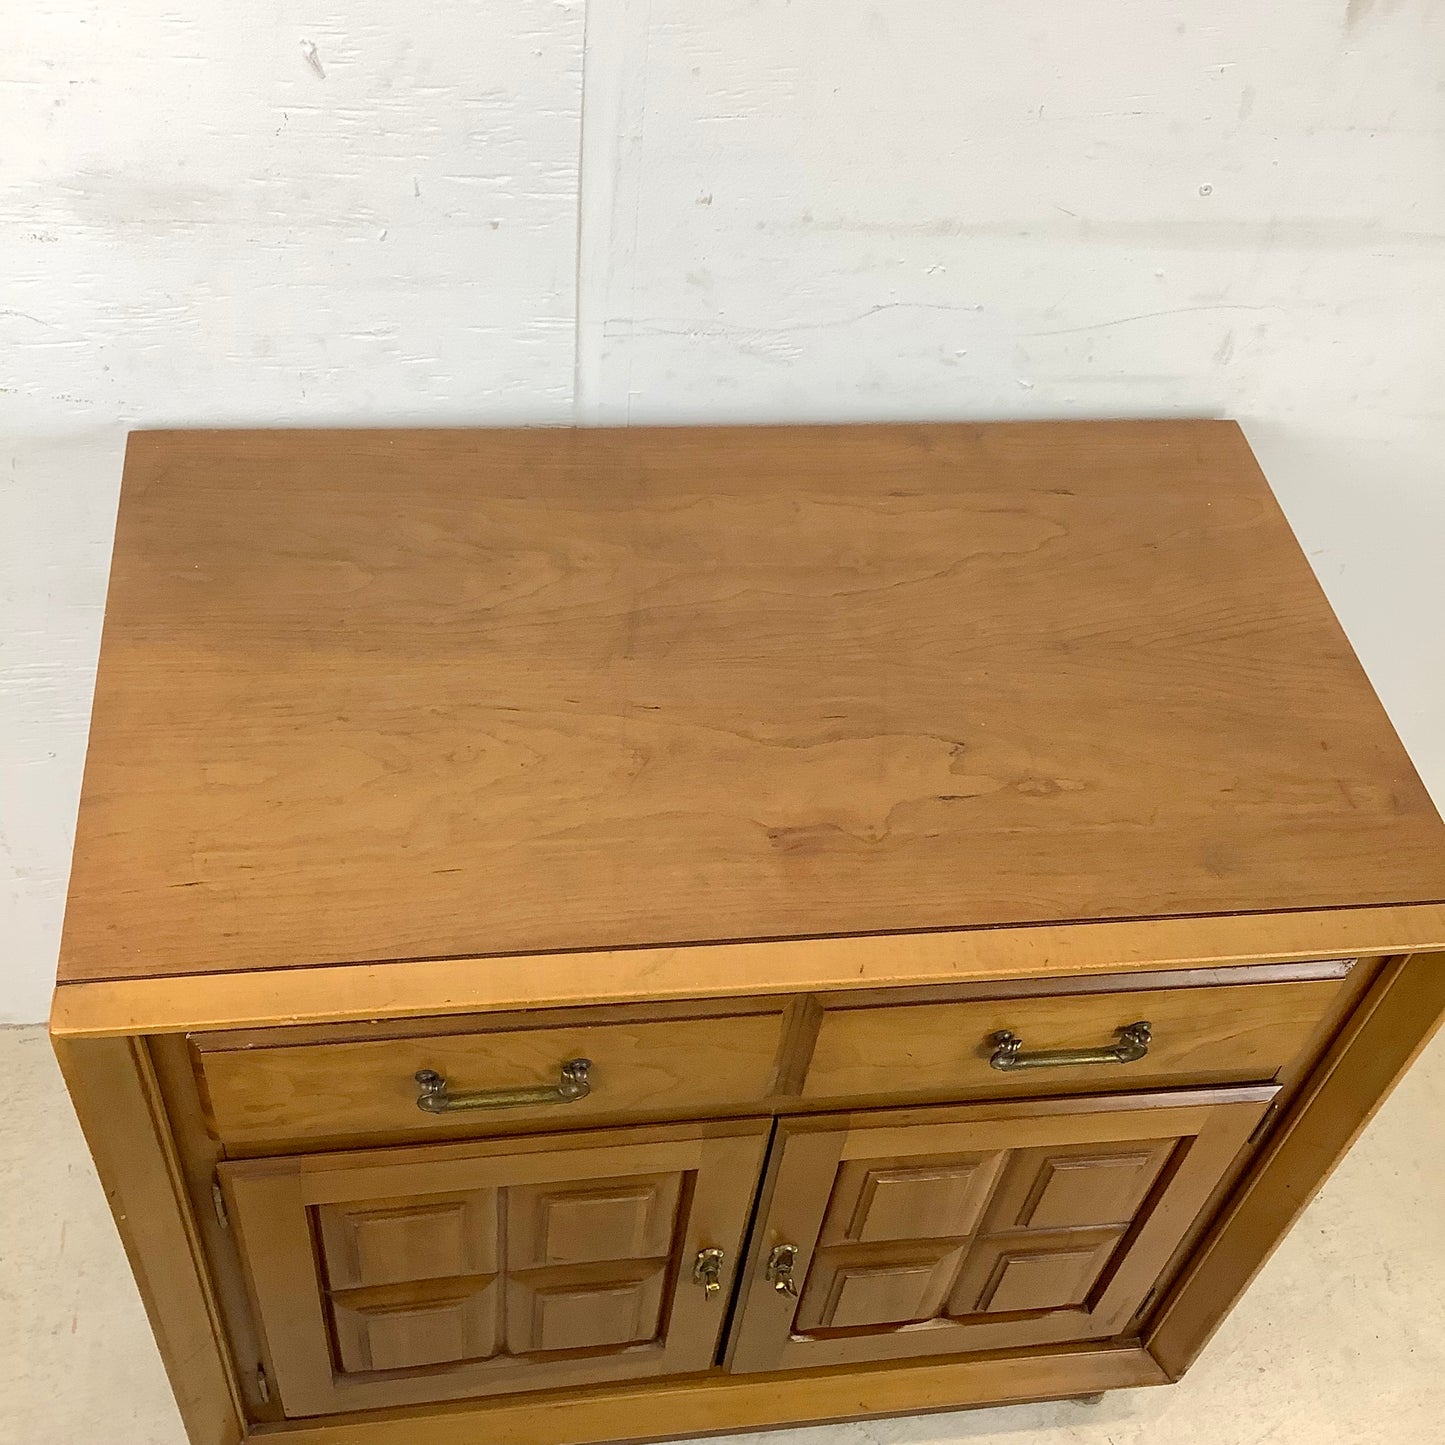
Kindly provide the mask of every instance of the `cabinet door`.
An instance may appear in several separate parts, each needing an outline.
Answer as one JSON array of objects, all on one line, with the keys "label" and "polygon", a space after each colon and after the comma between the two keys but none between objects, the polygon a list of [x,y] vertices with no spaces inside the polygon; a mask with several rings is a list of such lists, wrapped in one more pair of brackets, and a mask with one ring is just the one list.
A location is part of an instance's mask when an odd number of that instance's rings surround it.
[{"label": "cabinet door", "polygon": [[1233,1089],[825,1116],[781,1122],[748,1266],[730,1366],[734,1372],[797,1368],[1038,1345],[1115,1335],[1130,1321],[1185,1232],[1263,1115],[1274,1088]]},{"label": "cabinet door", "polygon": [[[689,1126],[233,1163],[221,1166],[222,1183],[240,1240],[283,1409],[296,1416],[700,1370],[712,1366],[763,1156],[765,1125],[747,1124]],[[703,1250],[721,1250],[715,1291],[694,1278],[696,1261]]]}]

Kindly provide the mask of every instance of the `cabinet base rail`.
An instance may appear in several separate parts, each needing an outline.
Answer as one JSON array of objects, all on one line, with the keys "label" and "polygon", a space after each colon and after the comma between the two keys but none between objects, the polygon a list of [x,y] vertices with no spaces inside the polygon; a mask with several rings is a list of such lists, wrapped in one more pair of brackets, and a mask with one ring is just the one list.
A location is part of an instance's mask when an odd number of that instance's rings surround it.
[{"label": "cabinet base rail", "polygon": [[256,1427],[245,1439],[277,1445],[458,1445],[483,1439],[506,1445],[590,1445],[648,1441],[1065,1398],[1169,1382],[1164,1373],[1142,1345],[1111,1343],[1003,1353],[964,1360],[741,1377],[723,1375],[624,1385],[328,1418],[322,1421]]}]

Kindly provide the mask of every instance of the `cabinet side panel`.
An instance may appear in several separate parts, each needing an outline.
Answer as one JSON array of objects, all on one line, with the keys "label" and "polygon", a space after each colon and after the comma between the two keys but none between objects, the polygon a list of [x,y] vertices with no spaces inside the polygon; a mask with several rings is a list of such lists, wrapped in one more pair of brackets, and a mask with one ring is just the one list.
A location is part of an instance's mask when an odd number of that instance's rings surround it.
[{"label": "cabinet side panel", "polygon": [[238,1445],[246,1433],[221,1340],[223,1336],[186,1199],[185,1189],[153,1075],[137,1040],[124,1038],[76,1040],[54,1039],[56,1053],[150,1320],[169,1379],[192,1445]]},{"label": "cabinet side panel", "polygon": [[1147,1330],[1145,1343],[1167,1374],[1176,1380],[1185,1372],[1445,1017],[1445,953],[1416,954],[1389,965],[1300,1092],[1294,1104]]}]

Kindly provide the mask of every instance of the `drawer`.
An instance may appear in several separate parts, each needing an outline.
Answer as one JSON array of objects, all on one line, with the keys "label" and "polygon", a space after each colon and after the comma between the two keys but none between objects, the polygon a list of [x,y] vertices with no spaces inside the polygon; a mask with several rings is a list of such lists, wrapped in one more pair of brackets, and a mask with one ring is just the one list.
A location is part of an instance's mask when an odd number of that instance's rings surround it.
[{"label": "drawer", "polygon": [[[1314,976],[1275,982],[1215,986],[1138,988],[1040,996],[825,1010],[802,1091],[804,1099],[914,1095],[1013,1095],[1175,1084],[1268,1081],[1304,1051],[1330,1016],[1352,964],[1309,965]],[[1135,1059],[1127,1046],[1120,1062],[1105,1052],[1126,1043],[1123,1030],[1139,1022],[1149,1023],[1148,1049]],[[1020,1040],[1017,1062],[1030,1066],[1003,1071],[990,1062],[1000,1049],[995,1035],[1006,1032]],[[1100,1056],[1093,1062],[1062,1062],[1046,1058],[1033,1065],[1033,1055],[1085,1049]]]},{"label": "drawer", "polygon": [[[535,1127],[566,1128],[582,1121],[703,1114],[758,1105],[771,1091],[782,1031],[781,1005],[776,1011],[553,1027],[425,1034],[408,1037],[256,1047],[216,1047],[225,1036],[209,1035],[196,1054],[214,1131],[226,1143],[254,1148],[373,1134],[439,1136]],[[443,1111],[426,1113],[418,1104],[425,1091],[415,1076],[427,1070],[446,1082]],[[565,1063],[588,1060],[585,1094],[559,1088]],[[484,1107],[457,1107],[473,1094],[528,1090],[518,1099],[486,1099]]]}]

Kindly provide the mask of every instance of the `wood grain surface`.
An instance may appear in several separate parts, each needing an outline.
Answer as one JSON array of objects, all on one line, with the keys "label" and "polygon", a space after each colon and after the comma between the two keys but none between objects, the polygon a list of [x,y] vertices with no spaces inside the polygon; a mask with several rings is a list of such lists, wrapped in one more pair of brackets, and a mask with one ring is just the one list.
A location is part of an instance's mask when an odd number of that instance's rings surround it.
[{"label": "wood grain surface", "polygon": [[915,986],[975,986],[986,981],[1089,980],[1119,974],[1153,974],[1160,969],[1204,970],[1212,976],[1293,960],[1445,950],[1445,905],[1418,904],[1254,915],[1223,915],[906,934],[548,954],[500,960],[478,957],[68,982],[55,991],[50,1025],[53,1036],[72,1038],[380,1021],[559,1006],[655,1003],[664,999],[693,1001],[814,991],[827,993]]},{"label": "wood grain surface", "polygon": [[[1333,980],[1177,990],[1161,989],[1055,997],[826,1010],[801,1092],[807,1099],[925,1093],[1017,1095],[1022,1092],[1271,1079],[1304,1048],[1342,988]],[[1146,1055],[1130,1064],[1086,1064],[1008,1073],[990,1067],[997,1032],[1007,1030],[1023,1038],[1025,1051],[1099,1047],[1117,1044],[1121,1030],[1137,1020],[1150,1022],[1153,1032]]]},{"label": "wood grain surface", "polygon": [[[711,1366],[726,1319],[725,1294],[708,1296],[691,1275],[700,1248],[720,1248],[722,1290],[731,1291],[767,1138],[765,1122],[687,1128],[552,1135],[504,1148],[491,1141],[433,1149],[360,1152],[221,1165],[219,1173],[242,1245],[287,1417],[706,1371]],[[340,1367],[329,1344],[334,1320]],[[616,1332],[631,1315],[636,1327]]]},{"label": "wood grain surface", "polygon": [[66,981],[301,965],[1428,901],[1445,897],[1445,833],[1236,427],[1220,422],[576,431],[149,433],[130,440],[63,952]]},{"label": "wood grain surface", "polygon": [[[728,1367],[735,1374],[1051,1344],[1118,1334],[1272,1099],[1272,1088],[1122,1095],[1115,1100],[1055,1100],[906,1111],[879,1110],[780,1121],[753,1235]],[[780,1242],[796,1245],[797,1300],[776,1290],[761,1265]],[[1056,1170],[1083,1167],[1113,1177],[1112,1185],[1071,1183],[1049,1195],[1049,1176]],[[1169,1159],[1176,1165],[1157,1191],[1150,1188]],[[1111,1255],[1113,1268],[1097,1290],[1091,1287]],[[1005,1291],[997,1305],[988,1297],[990,1281]]]},{"label": "wood grain surface", "polygon": [[480,1438],[497,1445],[591,1445],[595,1442],[639,1442],[988,1405],[1083,1395],[1108,1389],[1159,1385],[1166,1379],[1150,1355],[1134,1343],[1085,1343],[1052,1349],[1006,1352],[956,1359],[793,1372],[784,1387],[767,1375],[734,1376],[718,1373],[694,1378],[625,1383],[531,1396],[521,1395],[402,1410],[370,1410],[316,1421],[258,1426],[247,1439],[267,1445],[473,1445]]},{"label": "wood grain surface", "polygon": [[195,1221],[186,1198],[184,1170],[168,1125],[156,1078],[141,1041],[130,1039],[73,1041],[55,1040],[56,1054],[146,1310],[189,1439],[204,1445],[241,1445],[247,1437],[245,1406],[225,1343],[225,1327]]},{"label": "wood grain surface", "polygon": [[[714,1113],[727,1107],[760,1109],[776,1067],[782,1021],[781,1012],[732,1017],[625,1023],[274,1048],[221,1050],[202,1054],[201,1063],[211,1115],[219,1139],[253,1148],[301,1140],[385,1132],[429,1136],[455,1129],[538,1127],[559,1129],[615,1122],[630,1115]],[[555,1083],[566,1060],[589,1059],[591,1092],[577,1101],[433,1116],[418,1109],[416,1073],[425,1067],[443,1075],[453,1093]]]},{"label": "wood grain surface", "polygon": [[1412,1064],[1445,1022],[1445,953],[1421,954],[1391,962],[1295,1099],[1213,1229],[1183,1271],[1145,1332],[1149,1349],[1172,1380],[1183,1375]]}]

